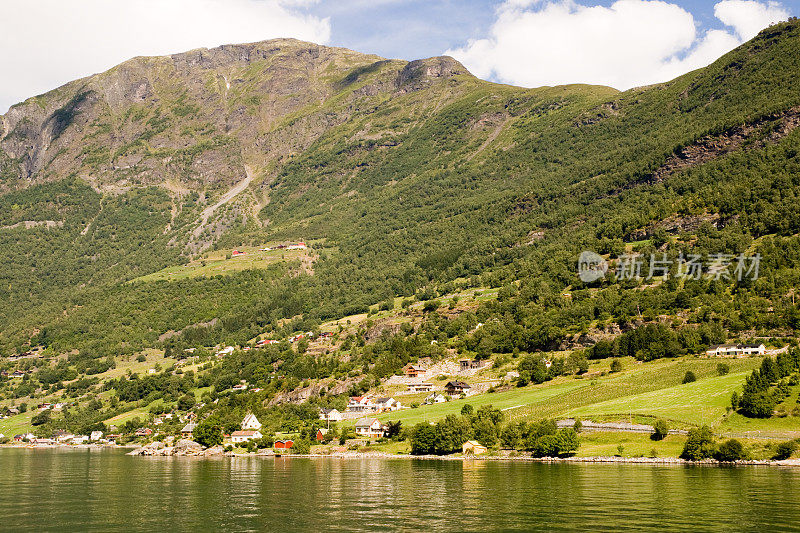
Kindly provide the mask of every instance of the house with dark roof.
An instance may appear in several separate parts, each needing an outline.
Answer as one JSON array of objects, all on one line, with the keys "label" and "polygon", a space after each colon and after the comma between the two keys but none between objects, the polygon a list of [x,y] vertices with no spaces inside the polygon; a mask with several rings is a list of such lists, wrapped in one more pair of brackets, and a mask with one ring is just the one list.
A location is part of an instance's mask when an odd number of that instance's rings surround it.
[{"label": "house with dark roof", "polygon": [[449,381],[445,386],[445,392],[451,396],[459,396],[462,394],[469,394],[471,386],[464,382],[455,380],[457,381]]},{"label": "house with dark roof", "polygon": [[463,359],[459,361],[459,371],[463,372],[468,370],[479,369],[486,365],[486,361],[475,359]]},{"label": "house with dark roof", "polygon": [[395,411],[401,409],[401,403],[393,398],[389,397],[383,398],[377,398],[375,401],[376,410],[380,412]]}]

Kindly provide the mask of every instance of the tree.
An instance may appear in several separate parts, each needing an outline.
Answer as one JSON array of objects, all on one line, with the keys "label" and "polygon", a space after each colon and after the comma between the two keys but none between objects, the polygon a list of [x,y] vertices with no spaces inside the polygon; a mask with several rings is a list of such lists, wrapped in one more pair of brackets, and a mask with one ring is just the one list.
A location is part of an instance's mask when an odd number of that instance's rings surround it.
[{"label": "tree", "polygon": [[696,381],[696,377],[694,373],[690,370],[685,373],[682,383],[685,384],[689,383],[694,382]]},{"label": "tree", "polygon": [[748,417],[757,418],[769,418],[772,414],[778,402],[769,391],[761,391],[753,393],[746,390],[739,401],[739,408],[742,414]]},{"label": "tree", "polygon": [[723,376],[723,375],[727,375],[730,371],[730,366],[726,363],[721,363],[723,362],[719,363],[718,362],[717,369],[718,375]]},{"label": "tree", "polygon": [[686,442],[680,457],[687,460],[695,461],[707,458],[713,457],[716,450],[712,430],[707,426],[703,426],[699,428],[694,428],[689,431]]},{"label": "tree", "polygon": [[573,452],[577,450],[579,446],[579,441],[577,433],[571,428],[559,430],[554,434],[544,435],[538,438],[533,451],[533,455],[539,457],[555,457],[565,455]]},{"label": "tree", "polygon": [[435,424],[435,453],[440,454],[447,454],[456,452],[461,450],[462,444],[470,438],[470,429],[464,419],[459,419],[454,415],[450,414]]},{"label": "tree", "polygon": [[48,409],[46,409],[31,418],[31,424],[34,426],[38,426],[43,425],[51,421],[51,411]]},{"label": "tree", "polygon": [[219,445],[223,442],[223,437],[221,425],[209,418],[199,423],[195,428],[193,432],[193,439],[204,447],[211,447]]},{"label": "tree", "polygon": [[488,419],[478,419],[473,426],[474,438],[487,447],[493,447],[498,442],[498,438],[496,426]]},{"label": "tree", "polygon": [[720,444],[720,445],[714,456],[719,462],[732,462],[742,460],[747,458],[747,454],[741,442],[736,439],[730,439]]},{"label": "tree", "polygon": [[470,404],[464,404],[461,410],[461,415],[466,416],[470,416],[472,415],[474,411],[474,407]]},{"label": "tree", "polygon": [[610,372],[619,372],[623,369],[622,364],[620,360],[618,359],[613,359],[610,365]]},{"label": "tree", "polygon": [[428,423],[421,423],[414,426],[410,437],[411,451],[412,455],[423,455],[435,453],[436,447],[436,427]]},{"label": "tree", "polygon": [[402,421],[389,421],[386,425],[387,429],[386,433],[386,437],[391,439],[400,436],[402,429]]},{"label": "tree", "polygon": [[662,440],[668,435],[669,431],[668,426],[666,421],[662,419],[657,419],[653,426],[654,431],[651,435],[651,439],[658,441]]},{"label": "tree", "polygon": [[195,397],[189,394],[187,394],[182,396],[178,399],[177,406],[179,410],[187,411],[193,408],[195,404]]},{"label": "tree", "polygon": [[504,448],[518,448],[520,445],[520,440],[521,434],[520,429],[520,425],[516,423],[509,423],[502,429],[500,438],[501,444]]}]

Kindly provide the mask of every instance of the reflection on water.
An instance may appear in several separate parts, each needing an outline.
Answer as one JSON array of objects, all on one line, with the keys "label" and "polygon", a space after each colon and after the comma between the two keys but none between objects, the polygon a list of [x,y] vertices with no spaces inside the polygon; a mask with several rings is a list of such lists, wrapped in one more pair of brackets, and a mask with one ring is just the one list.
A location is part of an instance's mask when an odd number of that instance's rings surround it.
[{"label": "reflection on water", "polygon": [[212,530],[249,531],[364,531],[387,530],[418,531],[641,530],[790,530],[800,528],[800,470],[769,467],[726,468],[634,465],[555,465],[505,462],[413,461],[402,459],[331,459],[250,458],[214,459],[128,457],[118,451],[0,449],[0,529],[6,531],[63,529],[69,531],[199,531]]}]

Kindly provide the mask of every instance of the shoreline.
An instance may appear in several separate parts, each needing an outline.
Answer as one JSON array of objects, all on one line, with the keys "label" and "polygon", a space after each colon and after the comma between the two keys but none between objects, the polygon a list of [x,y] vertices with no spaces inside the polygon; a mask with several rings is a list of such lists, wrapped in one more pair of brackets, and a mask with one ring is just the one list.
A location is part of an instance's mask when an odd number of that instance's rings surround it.
[{"label": "shoreline", "polygon": [[133,445],[85,444],[80,445],[62,444],[35,444],[9,443],[0,446],[1,449],[69,450],[67,449],[130,450],[126,455],[146,457],[187,457],[207,459],[224,457],[228,458],[319,459],[323,458],[356,460],[371,459],[432,460],[443,461],[458,461],[475,463],[486,462],[520,462],[550,464],[616,464],[625,465],[634,464],[660,466],[748,466],[800,467],[800,458],[781,460],[745,460],[733,462],[720,462],[713,459],[706,459],[699,461],[690,461],[675,457],[640,457],[594,456],[550,457],[484,455],[478,456],[448,455],[426,455],[392,454],[378,451],[366,452],[347,451],[328,454],[286,454],[264,453],[238,453],[230,452],[206,454],[206,450],[198,450],[192,454],[178,453],[171,455],[133,453],[145,448]]}]

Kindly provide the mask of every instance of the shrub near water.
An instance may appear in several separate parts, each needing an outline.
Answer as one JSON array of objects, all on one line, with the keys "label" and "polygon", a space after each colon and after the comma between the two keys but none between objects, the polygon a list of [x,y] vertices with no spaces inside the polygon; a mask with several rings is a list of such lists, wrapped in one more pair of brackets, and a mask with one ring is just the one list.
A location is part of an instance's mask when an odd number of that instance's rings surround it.
[{"label": "shrub near water", "polygon": [[689,431],[687,439],[680,457],[687,460],[696,461],[708,458],[713,457],[716,451],[712,430],[707,425],[700,428],[695,428]]},{"label": "shrub near water", "polygon": [[736,439],[729,439],[721,444],[714,456],[719,462],[733,462],[746,459],[748,456],[742,443]]},{"label": "shrub near water", "polygon": [[784,460],[789,459],[792,455],[797,449],[797,441],[787,441],[778,444],[776,448],[776,452],[772,459],[777,460]]}]

